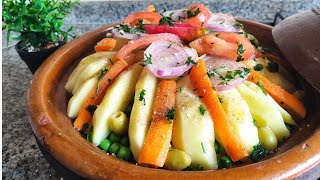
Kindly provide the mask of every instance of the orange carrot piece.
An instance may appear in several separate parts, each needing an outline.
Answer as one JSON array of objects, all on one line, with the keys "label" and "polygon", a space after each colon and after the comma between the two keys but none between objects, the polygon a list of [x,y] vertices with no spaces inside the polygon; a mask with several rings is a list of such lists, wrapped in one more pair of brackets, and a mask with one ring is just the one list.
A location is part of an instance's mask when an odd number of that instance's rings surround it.
[{"label": "orange carrot piece", "polygon": [[203,97],[202,100],[209,112],[213,120],[214,124],[215,134],[220,138],[222,142],[221,142],[224,147],[226,151],[233,161],[237,161],[242,159],[248,156],[249,154],[245,149],[237,136],[233,131],[232,127],[228,121],[228,118],[219,100],[212,87],[209,77],[208,78],[204,60],[198,60],[198,66],[193,66],[189,76],[192,84],[199,94],[199,95]]},{"label": "orange carrot piece", "polygon": [[116,39],[112,38],[105,38],[103,39],[97,43],[96,47],[95,45],[95,50],[96,52],[103,51],[107,51],[111,50],[115,47],[117,42]]},{"label": "orange carrot piece", "polygon": [[[248,76],[247,80],[257,84],[260,78],[260,82],[266,92],[282,107],[286,110],[292,115],[296,118],[301,119],[305,118],[306,114],[306,110],[304,105],[303,104],[297,97],[281,88],[281,87],[274,84],[266,78],[261,75],[251,68],[249,78]],[[245,62],[242,63],[246,64]]]},{"label": "orange carrot piece", "polygon": [[111,84],[114,79],[122,72],[126,69],[128,68],[128,64],[123,60],[119,60],[115,62],[115,63],[103,77],[103,78],[99,80],[97,86],[94,87],[87,96],[83,104],[82,105],[78,116],[74,122],[74,127],[79,130],[81,130],[84,124],[88,123],[92,120],[92,116],[90,112],[86,108],[90,105],[96,106],[100,104],[108,88]]},{"label": "orange carrot piece", "polygon": [[[145,142],[142,148],[139,156],[138,163],[141,164],[148,165],[154,167],[163,167],[170,147],[170,143],[172,135],[172,122],[174,118],[174,111],[172,113],[175,103],[176,82],[168,80],[162,80],[158,85],[158,89],[156,93],[155,101],[153,107],[153,112],[152,119]],[[173,116],[169,116],[169,114],[173,115]]]},{"label": "orange carrot piece", "polygon": [[154,5],[149,5],[147,9],[148,12],[155,12],[155,8]]}]

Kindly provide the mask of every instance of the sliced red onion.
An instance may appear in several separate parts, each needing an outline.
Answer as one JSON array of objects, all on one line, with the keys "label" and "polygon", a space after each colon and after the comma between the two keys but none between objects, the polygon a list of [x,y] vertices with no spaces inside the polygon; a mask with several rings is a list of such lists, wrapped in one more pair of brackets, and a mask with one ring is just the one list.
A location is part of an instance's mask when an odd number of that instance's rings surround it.
[{"label": "sliced red onion", "polygon": [[236,21],[233,16],[227,14],[219,13],[212,13],[211,17],[210,18],[207,23],[210,23],[208,24],[215,22],[222,22],[233,25],[237,22]]},{"label": "sliced red onion", "polygon": [[236,28],[232,25],[223,23],[222,24],[218,23],[212,23],[210,24],[205,24],[204,27],[205,27],[212,31],[223,32],[240,32],[240,29]]},{"label": "sliced red onion", "polygon": [[180,76],[185,72],[191,68],[193,64],[192,63],[188,64],[187,61],[188,58],[195,62],[197,61],[197,54],[195,50],[191,48],[185,47],[182,44],[168,41],[155,41],[145,50],[144,55],[144,62],[146,63],[148,60],[148,58],[151,58],[151,63],[146,66],[150,71],[154,75],[159,78],[172,78]]},{"label": "sliced red onion", "polygon": [[114,29],[113,29],[109,32],[111,32],[113,37],[116,37],[121,38],[130,39],[134,40],[140,38],[140,37],[146,35],[142,33],[136,34],[129,33],[123,32],[120,33],[118,30]]},{"label": "sliced red onion", "polygon": [[219,57],[209,56],[208,55],[204,57],[208,74],[210,78],[213,87],[214,87],[219,91],[223,91],[231,89],[236,87],[241,84],[248,78],[250,70],[247,68],[242,64],[238,62],[224,58]]},{"label": "sliced red onion", "polygon": [[163,13],[163,16],[166,16],[171,17],[172,20],[178,22],[176,21],[180,21],[181,18],[185,18],[187,15],[186,11],[188,10],[186,9],[179,9],[177,10],[167,11]]},{"label": "sliced red onion", "polygon": [[225,32],[239,32],[240,30],[239,28],[235,28],[234,25],[236,22],[234,18],[230,15],[219,13],[212,13],[211,17],[210,18],[206,24],[204,24],[204,26],[212,31]]}]

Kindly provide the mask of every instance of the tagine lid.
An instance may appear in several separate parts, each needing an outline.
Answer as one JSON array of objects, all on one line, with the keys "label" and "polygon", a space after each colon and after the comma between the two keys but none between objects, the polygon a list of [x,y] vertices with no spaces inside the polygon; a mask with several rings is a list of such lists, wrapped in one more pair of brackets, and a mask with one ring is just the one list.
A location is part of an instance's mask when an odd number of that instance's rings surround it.
[{"label": "tagine lid", "polygon": [[291,16],[282,21],[278,24],[272,29],[272,34],[275,42],[283,54],[296,71],[309,83],[316,89],[320,92],[320,8],[314,9],[305,11]]}]

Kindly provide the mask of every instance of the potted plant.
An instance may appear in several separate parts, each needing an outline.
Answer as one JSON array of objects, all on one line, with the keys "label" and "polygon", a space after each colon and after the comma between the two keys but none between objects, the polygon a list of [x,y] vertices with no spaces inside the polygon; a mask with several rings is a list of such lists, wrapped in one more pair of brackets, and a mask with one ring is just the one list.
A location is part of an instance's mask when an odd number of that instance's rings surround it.
[{"label": "potted plant", "polygon": [[[2,29],[7,29],[7,45],[11,38],[19,41],[15,46],[16,49],[23,62],[24,60],[33,74],[44,60],[57,49],[68,41],[68,36],[75,37],[70,34],[73,28],[72,26],[65,31],[61,29],[64,23],[63,20],[70,12],[71,8],[75,3],[79,4],[78,0],[3,0],[2,3],[3,8],[2,13],[2,20],[4,23]],[[17,32],[16,34],[11,36],[11,32]]]}]

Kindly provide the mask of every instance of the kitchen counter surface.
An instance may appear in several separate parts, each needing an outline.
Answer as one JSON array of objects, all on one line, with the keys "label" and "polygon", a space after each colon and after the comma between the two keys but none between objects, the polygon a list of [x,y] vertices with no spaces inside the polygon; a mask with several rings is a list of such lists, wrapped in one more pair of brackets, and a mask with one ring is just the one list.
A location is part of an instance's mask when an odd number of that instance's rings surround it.
[{"label": "kitchen counter surface", "polygon": [[[2,91],[3,89],[2,100],[3,104],[2,111],[2,128],[3,132],[2,136],[2,179],[62,179],[44,158],[38,148],[29,123],[26,108],[26,101],[27,91],[32,79],[32,74],[24,63],[20,58],[15,50],[14,45],[17,42],[10,42],[8,47],[5,46],[5,38],[6,32],[2,32],[3,37],[2,44]],[[81,3],[81,7],[74,7],[72,13],[66,20],[66,25],[74,25],[74,34],[81,35],[90,30],[97,28],[106,24],[118,21],[124,17],[127,13],[147,8],[147,4],[140,2],[131,2],[127,3],[119,2],[99,2],[87,3]],[[240,3],[234,0],[223,1],[221,0],[214,3],[207,1],[202,1],[206,4],[209,4],[210,9],[230,13],[236,16],[253,20],[267,22],[272,22],[274,14],[279,9],[283,9],[288,8],[282,13],[285,17],[300,11],[314,7],[320,7],[320,1],[306,1],[303,3],[297,0],[287,1],[271,1],[267,4],[259,1],[244,2]],[[320,175],[320,165],[297,179],[317,179]],[[173,5],[168,2],[159,3],[151,2],[157,7],[165,7],[180,8],[185,6],[186,2],[179,2]],[[246,11],[254,6],[259,9],[253,9],[251,13]],[[104,14],[107,18],[101,18],[102,12],[108,12]],[[91,16],[89,12],[101,12]],[[200,1],[188,1],[188,4]],[[239,4],[231,4],[230,1]],[[120,13],[119,9],[125,11]]]}]

